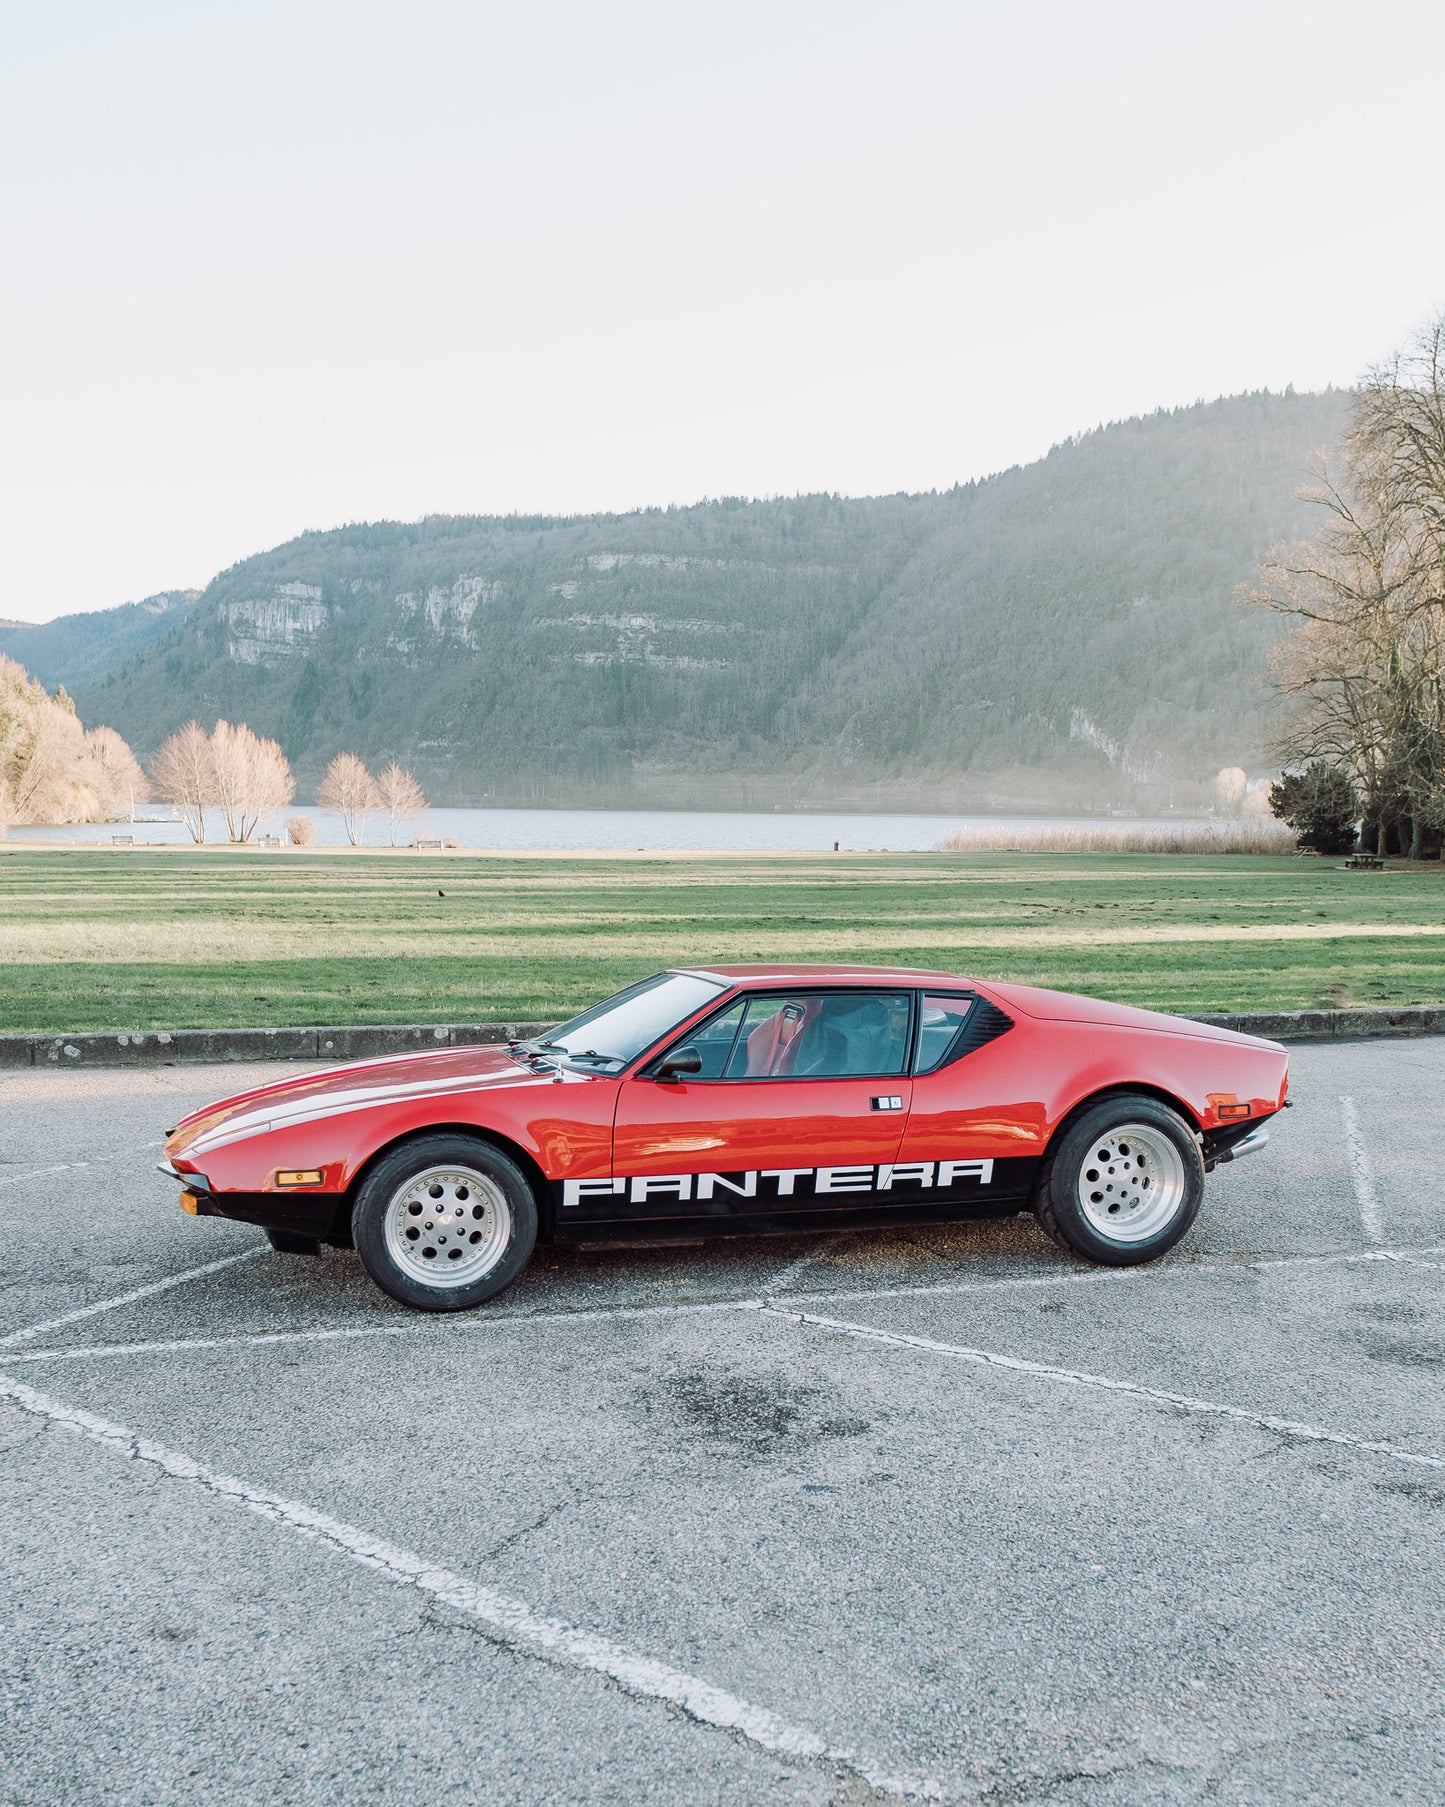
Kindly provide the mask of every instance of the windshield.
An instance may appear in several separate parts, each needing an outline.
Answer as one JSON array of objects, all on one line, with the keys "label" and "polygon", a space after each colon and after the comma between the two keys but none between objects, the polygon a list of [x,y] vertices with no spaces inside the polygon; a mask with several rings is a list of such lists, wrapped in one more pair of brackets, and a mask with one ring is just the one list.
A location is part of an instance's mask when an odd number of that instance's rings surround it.
[{"label": "windshield", "polygon": [[686,974],[664,973],[644,980],[585,1012],[529,1045],[611,1067],[623,1067],[673,1028],[720,995],[727,987],[721,982]]}]

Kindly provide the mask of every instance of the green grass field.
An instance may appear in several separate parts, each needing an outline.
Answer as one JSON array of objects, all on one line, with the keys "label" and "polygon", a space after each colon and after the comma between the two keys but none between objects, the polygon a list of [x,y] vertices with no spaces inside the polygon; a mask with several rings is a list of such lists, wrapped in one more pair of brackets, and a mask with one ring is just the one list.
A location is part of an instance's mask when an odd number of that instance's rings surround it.
[{"label": "green grass field", "polygon": [[31,851],[14,844],[0,851],[0,1031],[554,1019],[662,965],[761,959],[875,961],[1041,983],[1170,1010],[1282,1008],[1445,1001],[1445,872],[1439,864],[1357,875],[1328,860],[1254,857],[1008,854],[599,859],[101,850]]}]

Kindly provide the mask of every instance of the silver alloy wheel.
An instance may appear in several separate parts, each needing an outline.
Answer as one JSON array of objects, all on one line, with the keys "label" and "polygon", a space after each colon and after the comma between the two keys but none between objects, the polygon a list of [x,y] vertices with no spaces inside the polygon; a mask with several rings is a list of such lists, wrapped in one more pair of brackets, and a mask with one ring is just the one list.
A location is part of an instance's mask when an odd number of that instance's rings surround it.
[{"label": "silver alloy wheel", "polygon": [[493,1179],[470,1167],[446,1165],[429,1168],[407,1180],[390,1198],[383,1218],[386,1250],[402,1273],[431,1287],[456,1288],[473,1284],[491,1272],[503,1258],[513,1238],[513,1214],[505,1194]]},{"label": "silver alloy wheel", "polygon": [[1185,1203],[1187,1188],[1184,1161],[1174,1141],[1156,1127],[1133,1122],[1110,1129],[1095,1139],[1081,1165],[1076,1192],[1083,1215],[1093,1228],[1113,1242],[1134,1243],[1148,1240],[1165,1229]]}]

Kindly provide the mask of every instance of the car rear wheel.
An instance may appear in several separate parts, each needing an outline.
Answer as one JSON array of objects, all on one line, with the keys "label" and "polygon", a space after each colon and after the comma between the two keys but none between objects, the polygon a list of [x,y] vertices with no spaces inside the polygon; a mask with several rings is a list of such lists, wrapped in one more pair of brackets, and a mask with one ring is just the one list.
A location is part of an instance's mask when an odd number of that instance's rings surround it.
[{"label": "car rear wheel", "polygon": [[499,1293],[517,1277],[531,1255],[537,1232],[537,1209],[530,1185],[518,1167],[497,1149],[467,1136],[438,1134],[407,1143],[382,1159],[367,1177],[358,1192],[351,1226],[356,1249],[369,1275],[388,1295],[413,1308],[442,1312],[466,1310]]},{"label": "car rear wheel", "polygon": [[1160,1257],[1182,1239],[1196,1218],[1203,1198],[1204,1168],[1195,1133],[1177,1112],[1155,1099],[1140,1094],[1115,1094],[1084,1108],[1064,1129],[1044,1161],[1035,1208],[1039,1222],[1057,1244],[1089,1259],[1113,1266],[1140,1264]]}]

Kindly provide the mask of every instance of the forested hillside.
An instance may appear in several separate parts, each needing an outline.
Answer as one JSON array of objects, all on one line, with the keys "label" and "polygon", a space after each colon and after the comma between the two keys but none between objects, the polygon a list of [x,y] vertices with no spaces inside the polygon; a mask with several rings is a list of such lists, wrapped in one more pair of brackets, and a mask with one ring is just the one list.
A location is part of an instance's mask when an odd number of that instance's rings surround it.
[{"label": "forested hillside", "polygon": [[112,722],[143,755],[188,717],[242,719],[285,745],[306,791],[337,749],[413,765],[436,802],[502,801],[1108,805],[1203,801],[1218,767],[1261,763],[1271,707],[1260,677],[1274,622],[1238,610],[1233,591],[1264,547],[1307,524],[1291,493],[1344,423],[1344,396],[1255,394],[1109,426],[1058,447],[1040,462],[943,493],[846,500],[824,495],[576,518],[439,518],[310,534],[223,572],[173,631],[80,695],[82,716]]},{"label": "forested hillside", "polygon": [[167,591],[140,601],[106,609],[60,617],[44,624],[0,621],[0,654],[14,659],[51,691],[61,685],[73,693],[104,678],[118,666],[168,634],[199,600],[200,591]]}]

